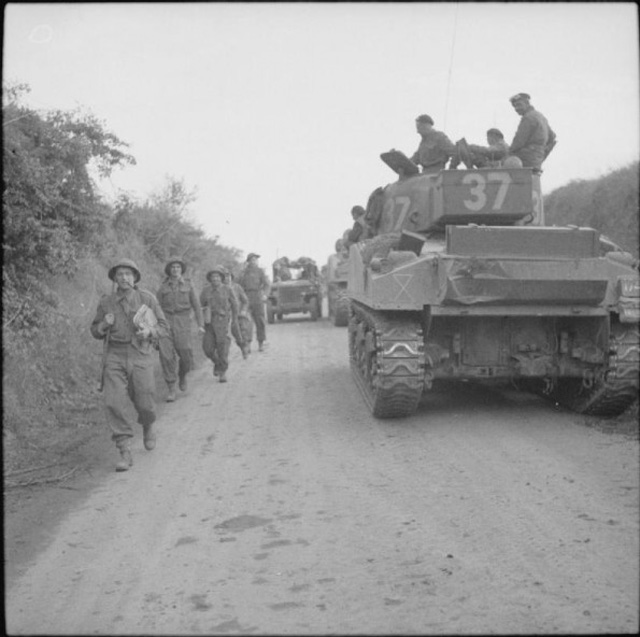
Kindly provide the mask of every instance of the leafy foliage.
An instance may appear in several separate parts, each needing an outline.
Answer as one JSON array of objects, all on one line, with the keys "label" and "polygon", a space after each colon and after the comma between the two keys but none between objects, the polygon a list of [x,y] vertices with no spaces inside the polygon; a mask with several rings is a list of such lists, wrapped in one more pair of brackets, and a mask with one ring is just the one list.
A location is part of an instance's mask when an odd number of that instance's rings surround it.
[{"label": "leafy foliage", "polygon": [[547,195],[544,200],[546,220],[548,224],[565,225],[571,224],[595,228],[638,259],[639,254],[638,241],[638,227],[639,205],[638,194],[639,172],[639,163],[635,162],[630,165],[593,180],[573,181]]}]

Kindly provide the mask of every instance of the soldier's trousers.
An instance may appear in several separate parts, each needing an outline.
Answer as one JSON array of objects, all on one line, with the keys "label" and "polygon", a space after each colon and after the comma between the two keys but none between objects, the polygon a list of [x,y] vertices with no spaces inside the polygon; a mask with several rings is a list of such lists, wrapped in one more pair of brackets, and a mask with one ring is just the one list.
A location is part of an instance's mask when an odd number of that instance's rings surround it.
[{"label": "soldier's trousers", "polygon": [[167,312],[166,317],[170,325],[169,336],[160,338],[159,347],[161,364],[165,381],[168,385],[177,381],[176,373],[181,381],[188,372],[194,369],[194,364],[191,335],[191,317],[189,311],[175,313]]},{"label": "soldier's trousers", "polygon": [[215,371],[222,373],[226,372],[228,368],[228,357],[231,340],[228,334],[229,330],[228,321],[223,322],[206,323],[202,343],[203,352],[214,364]]},{"label": "soldier's trousers", "polygon": [[264,303],[260,292],[247,291],[247,296],[249,300],[249,310],[256,327],[257,337],[258,342],[261,343],[266,340],[266,333],[265,310]]},{"label": "soldier's trousers", "polygon": [[167,384],[174,384],[178,379],[183,379],[190,370],[194,369],[193,356],[193,352],[191,348],[178,348],[173,338],[169,336],[159,338],[159,348],[160,360],[163,373],[164,379]]},{"label": "soldier's trousers", "polygon": [[144,354],[130,344],[111,344],[108,348],[105,364],[103,390],[108,422],[112,435],[112,439],[117,443],[134,436],[134,428],[136,424],[147,425],[156,421],[155,406],[154,349]]}]

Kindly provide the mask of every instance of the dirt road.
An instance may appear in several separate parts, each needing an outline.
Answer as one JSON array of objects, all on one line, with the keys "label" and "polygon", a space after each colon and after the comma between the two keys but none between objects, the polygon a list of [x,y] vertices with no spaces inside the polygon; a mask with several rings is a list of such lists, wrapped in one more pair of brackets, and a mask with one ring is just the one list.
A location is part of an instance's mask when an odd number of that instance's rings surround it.
[{"label": "dirt road", "polygon": [[189,391],[164,409],[158,422],[158,448],[146,453],[139,437],[134,444],[134,468],[126,474],[109,473],[61,522],[46,545],[4,592],[10,634],[252,634],[633,633],[638,631],[639,482],[637,441],[584,426],[584,420],[531,396],[471,388],[429,397],[414,417],[399,421],[377,421],[369,415],[351,379],[346,356],[346,330],[324,322],[291,319],[269,327],[269,348],[243,362],[234,346],[228,384],[214,382],[209,365],[194,372]]}]

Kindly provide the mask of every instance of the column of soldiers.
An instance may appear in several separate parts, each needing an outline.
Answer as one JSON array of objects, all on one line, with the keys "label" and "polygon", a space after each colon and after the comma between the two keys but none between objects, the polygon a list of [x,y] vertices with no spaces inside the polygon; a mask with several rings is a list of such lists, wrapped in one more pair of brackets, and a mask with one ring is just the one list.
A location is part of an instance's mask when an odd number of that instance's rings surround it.
[{"label": "column of soldiers", "polygon": [[[202,347],[205,354],[213,363],[213,374],[221,384],[227,382],[231,333],[245,360],[250,353],[255,321],[260,352],[264,349],[266,334],[264,303],[269,289],[268,279],[257,263],[259,255],[251,252],[237,283],[230,270],[222,266],[215,266],[206,274],[207,284],[198,296],[191,281],[186,275],[187,265],[181,257],[171,257],[165,265],[165,278],[156,294],[139,287],[141,273],[135,262],[129,259],[120,259],[107,273],[114,286],[111,293],[102,297],[90,328],[93,337],[104,341],[100,388],[103,393],[111,436],[119,453],[116,471],[127,471],[132,465],[131,443],[137,425],[141,425],[145,450],[155,449],[156,391],[154,373],[154,353],[158,350],[164,379],[167,386],[167,403],[176,400],[176,384],[183,393],[187,390],[187,375],[195,368],[191,333],[192,312],[202,339]],[[137,417],[134,422],[131,405]]]}]

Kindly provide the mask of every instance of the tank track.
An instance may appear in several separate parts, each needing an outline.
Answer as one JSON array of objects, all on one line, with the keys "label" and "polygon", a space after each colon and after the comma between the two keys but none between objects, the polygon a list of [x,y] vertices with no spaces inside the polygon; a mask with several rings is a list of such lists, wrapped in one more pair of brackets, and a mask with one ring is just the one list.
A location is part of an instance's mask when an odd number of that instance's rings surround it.
[{"label": "tank track", "polygon": [[585,388],[581,381],[561,381],[551,395],[554,400],[580,414],[608,417],[620,415],[638,398],[640,362],[640,333],[637,325],[628,325],[616,324],[611,326],[609,367],[605,374],[595,380],[590,388]]},{"label": "tank track", "polygon": [[349,350],[352,375],[373,415],[379,418],[400,418],[413,414],[416,410],[425,386],[425,361],[422,329],[418,318],[401,313],[384,313],[370,309],[352,301],[349,323]]}]

